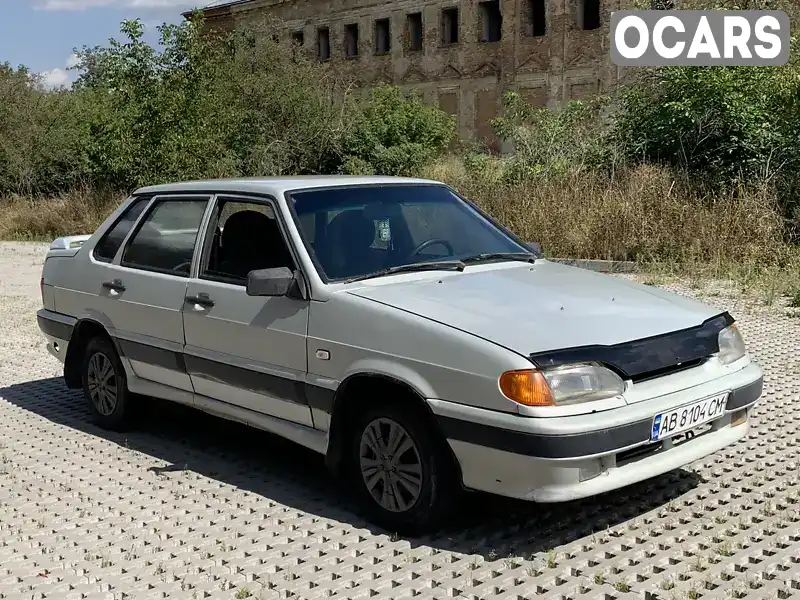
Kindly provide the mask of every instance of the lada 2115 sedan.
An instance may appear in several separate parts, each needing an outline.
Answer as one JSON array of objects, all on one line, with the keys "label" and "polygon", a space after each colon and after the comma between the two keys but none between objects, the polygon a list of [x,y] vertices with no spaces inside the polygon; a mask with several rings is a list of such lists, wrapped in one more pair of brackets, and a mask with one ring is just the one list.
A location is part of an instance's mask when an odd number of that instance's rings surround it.
[{"label": "lada 2115 sedan", "polygon": [[139,396],[175,401],[282,436],[325,455],[329,468],[350,487],[371,520],[398,532],[421,532],[440,522],[463,488],[543,503],[567,501],[613,490],[679,468],[725,447],[747,435],[749,413],[762,391],[762,371],[748,356],[733,317],[693,300],[610,276],[551,262],[443,183],[405,178],[319,176],[191,182],[140,188],[91,235],[61,238],[52,243],[44,264],[38,322],[53,355],[63,362],[66,385],[83,389],[94,418],[104,428],[126,427]]}]

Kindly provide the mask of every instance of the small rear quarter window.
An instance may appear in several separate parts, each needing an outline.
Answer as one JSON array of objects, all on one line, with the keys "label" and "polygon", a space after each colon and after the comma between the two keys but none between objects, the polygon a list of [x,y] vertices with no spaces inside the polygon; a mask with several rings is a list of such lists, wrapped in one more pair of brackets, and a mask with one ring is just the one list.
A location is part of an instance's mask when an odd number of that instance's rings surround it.
[{"label": "small rear quarter window", "polygon": [[94,248],[93,254],[96,260],[103,262],[112,262],[124,240],[150,200],[150,198],[142,197],[134,201],[102,237]]}]

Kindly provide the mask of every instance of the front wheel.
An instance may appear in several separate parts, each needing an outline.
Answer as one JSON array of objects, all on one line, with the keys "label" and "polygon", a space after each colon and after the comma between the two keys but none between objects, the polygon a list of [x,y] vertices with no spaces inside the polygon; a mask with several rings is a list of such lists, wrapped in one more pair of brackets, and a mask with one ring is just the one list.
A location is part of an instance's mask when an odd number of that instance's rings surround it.
[{"label": "front wheel", "polygon": [[130,392],[128,392],[125,372],[118,355],[111,341],[105,338],[98,337],[89,341],[85,351],[81,374],[84,394],[94,421],[104,429],[120,431],[128,428],[131,422]]},{"label": "front wheel", "polygon": [[400,405],[387,404],[369,409],[358,415],[352,431],[349,455],[350,479],[358,500],[370,520],[394,532],[409,535],[425,533],[444,522],[460,489],[457,483],[456,470],[445,443],[419,410],[407,409]]}]

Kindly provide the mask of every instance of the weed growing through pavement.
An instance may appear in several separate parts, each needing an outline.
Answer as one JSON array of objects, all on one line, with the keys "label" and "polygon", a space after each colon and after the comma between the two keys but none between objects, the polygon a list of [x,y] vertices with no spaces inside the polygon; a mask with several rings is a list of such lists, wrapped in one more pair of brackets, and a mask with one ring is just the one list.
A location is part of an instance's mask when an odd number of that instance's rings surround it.
[{"label": "weed growing through pavement", "polygon": [[716,552],[721,555],[725,557],[729,557],[733,555],[733,551],[729,542],[725,541],[717,545]]},{"label": "weed growing through pavement", "polygon": [[626,593],[630,591],[630,586],[626,579],[620,579],[614,584],[614,588],[618,591],[622,593]]}]

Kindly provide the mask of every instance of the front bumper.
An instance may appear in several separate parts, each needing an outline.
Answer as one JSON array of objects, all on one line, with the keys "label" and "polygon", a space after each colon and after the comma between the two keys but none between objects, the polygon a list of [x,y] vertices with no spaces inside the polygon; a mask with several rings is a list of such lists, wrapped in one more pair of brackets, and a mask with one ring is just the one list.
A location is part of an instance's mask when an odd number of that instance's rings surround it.
[{"label": "front bumper", "polygon": [[[542,502],[561,502],[594,495],[615,489],[671,471],[715,452],[746,436],[749,430],[749,412],[762,394],[764,374],[754,362],[723,377],[635,404],[594,414],[567,417],[535,418],[490,411],[439,400],[429,402],[452,449],[460,464],[465,487],[506,496]],[[655,414],[729,390],[724,415],[697,429],[693,437],[681,436],[655,443],[649,439]]]}]

